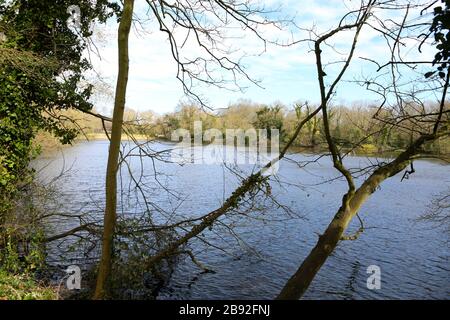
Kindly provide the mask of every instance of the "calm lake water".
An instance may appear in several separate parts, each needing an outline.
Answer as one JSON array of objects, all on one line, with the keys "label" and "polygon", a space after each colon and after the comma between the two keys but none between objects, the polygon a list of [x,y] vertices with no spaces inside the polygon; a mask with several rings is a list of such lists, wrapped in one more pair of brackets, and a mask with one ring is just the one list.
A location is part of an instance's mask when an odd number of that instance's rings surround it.
[{"label": "calm lake water", "polygon": [[[222,221],[234,225],[233,232],[239,237],[239,241],[221,224],[204,234],[205,238],[220,249],[205,245],[202,241],[194,240],[190,245],[198,260],[216,273],[203,274],[188,258],[181,262],[172,277],[168,286],[159,295],[158,299],[270,299],[274,298],[308,253],[338,208],[345,188],[345,181],[333,180],[337,175],[327,157],[302,168],[292,161],[283,160],[272,182],[272,196],[279,202],[264,201],[268,208],[255,208],[251,214],[255,219],[236,214]],[[450,292],[449,235],[447,226],[438,226],[427,222],[417,221],[418,217],[430,210],[431,200],[439,194],[450,190],[450,167],[429,161],[415,161],[416,173],[401,183],[401,174],[384,182],[359,212],[366,229],[357,241],[342,241],[314,280],[305,297],[309,299],[448,299]],[[143,174],[147,183],[145,191],[155,207],[189,217],[200,216],[219,206],[238,184],[237,177],[222,165],[174,164],[143,159],[142,166],[136,157],[131,162],[131,171]],[[104,196],[104,181],[108,147],[108,141],[81,142],[75,146],[37,159],[34,164],[42,180],[47,181],[60,173],[63,168],[70,169],[57,183],[61,195],[60,201],[65,210],[71,212],[96,212],[100,215]],[[369,290],[366,285],[369,265],[378,265],[381,270],[381,290]],[[346,164],[352,169],[374,163],[377,159],[361,157],[349,157]],[[122,199],[125,214],[136,214],[142,210]],[[315,160],[313,155],[289,155],[291,160],[302,161]],[[168,144],[158,143],[151,146],[156,150],[171,148]],[[160,185],[169,186],[173,196],[161,190]],[[122,186],[127,191],[129,178],[123,177]],[[360,225],[354,220],[350,226],[353,231]],[[251,166],[241,166],[244,172],[251,170]],[[169,222],[178,221],[175,214]],[[55,227],[64,230],[69,225]],[[153,176],[158,171],[158,182]],[[125,169],[122,176],[127,176]]]}]

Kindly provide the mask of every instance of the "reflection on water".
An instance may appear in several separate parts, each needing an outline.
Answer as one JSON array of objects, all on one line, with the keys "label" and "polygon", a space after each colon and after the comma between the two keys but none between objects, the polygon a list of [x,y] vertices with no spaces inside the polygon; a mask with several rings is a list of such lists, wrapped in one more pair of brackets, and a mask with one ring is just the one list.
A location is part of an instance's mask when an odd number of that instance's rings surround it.
[{"label": "reflection on water", "polygon": [[[254,213],[255,218],[261,215],[265,219],[247,219],[238,215],[227,218],[226,222],[235,224],[233,231],[239,236],[239,241],[219,224],[205,234],[205,239],[224,250],[208,246],[198,240],[193,241],[190,245],[198,260],[216,273],[203,273],[188,258],[183,261],[174,274],[168,287],[164,289],[159,298],[168,299],[270,299],[276,296],[285,282],[297,268],[317,240],[317,234],[323,231],[338,207],[346,184],[342,181],[327,181],[337,176],[328,159],[322,159],[302,169],[292,161],[282,161],[276,177],[278,181],[272,183],[272,193],[282,206],[286,206],[298,215],[290,216],[278,205],[271,205],[268,210]],[[388,180],[373,195],[360,211],[366,229],[357,241],[342,241],[314,280],[305,297],[309,299],[447,299],[450,292],[449,237],[445,231],[422,222],[417,222],[416,218],[425,212],[434,196],[450,187],[450,176],[448,167],[432,162],[416,161],[416,173],[402,183],[399,176]],[[148,158],[143,162],[146,181],[154,179],[155,169],[159,174],[159,182],[148,183],[145,189],[154,206],[170,212],[182,213],[186,216],[200,216],[217,207],[237,184],[236,178],[220,165],[173,164],[161,162],[153,163]],[[40,159],[33,164],[41,169],[40,174],[43,179],[57,175],[63,166],[71,168],[59,186],[64,196],[61,200],[67,210],[101,212],[108,145],[106,141],[84,142],[64,151],[64,157],[59,152]],[[381,269],[381,290],[366,289],[368,265],[378,265]],[[355,168],[375,160],[362,157],[347,158],[347,166]],[[290,159],[306,161],[313,160],[312,156],[290,155]],[[173,195],[160,191],[161,184],[171,188]],[[126,211],[130,215],[141,210],[128,205]],[[132,166],[138,173],[140,166],[136,158]],[[355,231],[359,226],[357,220],[349,226]],[[158,144],[154,148],[165,149],[168,145]],[[127,182],[125,177],[121,184],[126,190]]]}]

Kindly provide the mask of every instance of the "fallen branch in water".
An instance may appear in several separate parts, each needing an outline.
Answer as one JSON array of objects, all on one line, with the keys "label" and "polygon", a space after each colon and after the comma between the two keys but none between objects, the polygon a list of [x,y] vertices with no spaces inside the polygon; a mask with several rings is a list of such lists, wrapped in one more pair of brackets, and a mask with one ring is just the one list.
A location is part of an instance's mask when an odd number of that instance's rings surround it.
[{"label": "fallen branch in water", "polygon": [[178,248],[182,245],[186,243],[191,239],[197,236],[206,229],[213,225],[216,220],[224,215],[232,209],[237,207],[243,198],[259,184],[268,178],[263,175],[279,161],[284,157],[290,147],[296,139],[304,125],[314,117],[323,108],[320,106],[300,122],[291,138],[277,157],[268,163],[261,169],[257,172],[247,177],[237,189],[226,200],[222,206],[210,212],[203,217],[202,222],[192,227],[190,231],[183,236],[169,244],[160,252],[148,259],[146,263],[149,268],[164,259],[176,253]]}]

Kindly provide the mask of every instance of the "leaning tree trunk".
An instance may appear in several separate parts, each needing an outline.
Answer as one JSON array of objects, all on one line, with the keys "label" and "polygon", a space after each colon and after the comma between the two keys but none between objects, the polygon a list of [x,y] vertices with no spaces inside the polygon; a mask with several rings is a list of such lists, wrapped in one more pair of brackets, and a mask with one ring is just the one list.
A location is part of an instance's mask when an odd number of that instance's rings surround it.
[{"label": "leaning tree trunk", "polygon": [[102,242],[102,251],[97,278],[94,299],[101,299],[105,296],[107,284],[111,270],[111,261],[113,246],[113,239],[117,216],[116,214],[117,198],[117,176],[118,164],[122,131],[122,127],[129,68],[128,40],[131,27],[133,10],[134,4],[134,0],[125,0],[118,32],[118,60],[119,68],[116,88],[114,108],[112,123],[112,128],[107,168],[106,177],[106,203],[104,217],[104,228]]},{"label": "leaning tree trunk", "polygon": [[412,156],[416,154],[421,146],[426,142],[435,140],[438,136],[434,135],[423,135],[418,139],[405,151],[401,154],[392,162],[374,171],[372,175],[364,181],[362,185],[358,188],[348,202],[341,207],[325,231],[323,235],[319,236],[319,240],[315,246],[292,277],[288,281],[276,299],[288,300],[292,300],[301,298],[308,288],[313,279],[339,242],[353,217],[357,214],[359,210],[364,203],[383,181],[401,171],[407,167],[411,161]]}]

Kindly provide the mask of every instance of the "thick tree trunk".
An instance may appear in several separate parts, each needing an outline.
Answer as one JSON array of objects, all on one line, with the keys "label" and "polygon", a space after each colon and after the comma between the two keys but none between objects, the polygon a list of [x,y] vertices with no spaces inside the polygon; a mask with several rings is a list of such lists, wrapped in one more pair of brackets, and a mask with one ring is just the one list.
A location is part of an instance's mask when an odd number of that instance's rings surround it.
[{"label": "thick tree trunk", "polygon": [[276,299],[290,299],[292,300],[301,298],[308,288],[310,284],[326,260],[333,251],[342,237],[348,225],[352,219],[358,212],[361,207],[370,196],[384,180],[392,176],[405,169],[411,163],[411,157],[417,153],[419,148],[426,142],[436,139],[437,135],[424,135],[417,140],[405,151],[390,163],[377,169],[355,192],[350,198],[347,205],[343,204],[323,234],[319,238],[318,242],[296,272],[288,281]]},{"label": "thick tree trunk", "polygon": [[122,131],[122,127],[128,77],[129,65],[128,42],[132,19],[134,0],[125,0],[118,32],[118,57],[119,69],[116,87],[114,110],[113,114],[111,138],[109,152],[106,176],[106,203],[104,217],[104,228],[102,242],[102,251],[97,278],[94,299],[101,299],[105,296],[107,284],[111,270],[111,259],[113,247],[113,239],[117,216],[116,217],[117,194],[117,176],[118,164]]}]

